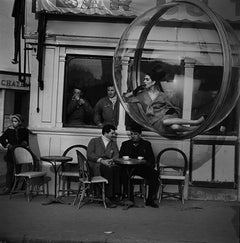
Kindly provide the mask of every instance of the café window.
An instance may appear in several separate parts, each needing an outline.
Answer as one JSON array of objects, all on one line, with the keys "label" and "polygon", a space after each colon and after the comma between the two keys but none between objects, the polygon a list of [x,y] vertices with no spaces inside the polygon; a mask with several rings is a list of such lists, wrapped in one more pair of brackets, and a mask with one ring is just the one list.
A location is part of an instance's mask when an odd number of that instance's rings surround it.
[{"label": "caf\u00e9 window", "polygon": [[[198,91],[199,97],[195,100],[198,101],[196,100],[206,101],[201,103],[198,107],[199,113],[202,114],[207,114],[207,109],[211,108],[210,104],[214,101],[211,97],[213,97],[213,94],[216,93],[219,88],[221,84],[223,72],[223,67],[221,66],[205,66],[197,65],[194,70],[194,74],[195,78],[202,80],[201,84],[199,88],[199,93]],[[237,109],[235,107],[228,116],[222,121],[214,127],[211,129],[204,132],[204,134],[230,136],[237,135],[238,125],[237,113]],[[204,104],[208,102],[208,107]]]},{"label": "caf\u00e9 window", "polygon": [[99,100],[107,95],[107,88],[109,85],[113,85],[112,64],[112,57],[108,56],[94,56],[72,55],[66,55],[65,70],[64,92],[63,103],[63,126],[68,127],[98,127],[94,118],[95,113],[94,110],[95,106]]}]

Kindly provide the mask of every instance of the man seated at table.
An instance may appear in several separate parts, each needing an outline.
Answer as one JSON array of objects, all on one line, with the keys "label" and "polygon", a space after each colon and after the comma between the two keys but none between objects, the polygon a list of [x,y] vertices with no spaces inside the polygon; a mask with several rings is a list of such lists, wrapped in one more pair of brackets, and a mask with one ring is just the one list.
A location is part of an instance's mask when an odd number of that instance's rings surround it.
[{"label": "man seated at table", "polygon": [[106,188],[107,206],[112,207],[117,206],[112,203],[116,198],[116,197],[120,195],[121,191],[120,175],[121,171],[119,166],[114,164],[113,160],[119,157],[119,150],[116,142],[114,139],[116,135],[115,130],[116,130],[115,126],[111,125],[112,124],[108,124],[103,126],[102,131],[102,136],[91,139],[88,145],[87,152],[87,157],[89,164],[90,168],[95,176],[101,175],[108,180],[108,184],[106,184]]},{"label": "man seated at table", "polygon": [[[158,205],[154,201],[155,196],[156,196],[159,185],[158,176],[158,172],[154,169],[155,165],[155,159],[152,148],[151,143],[141,138],[142,129],[138,124],[133,125],[130,131],[131,139],[126,141],[122,143],[120,150],[119,157],[128,156],[131,158],[136,158],[142,156],[146,160],[146,164],[136,166],[133,172],[133,175],[138,175],[144,178],[147,182],[149,186],[149,190],[148,197],[146,201],[146,206],[150,206],[158,209]],[[123,191],[125,195],[128,191],[127,186],[127,175],[123,185]],[[133,193],[131,190],[132,198],[133,200]]]}]

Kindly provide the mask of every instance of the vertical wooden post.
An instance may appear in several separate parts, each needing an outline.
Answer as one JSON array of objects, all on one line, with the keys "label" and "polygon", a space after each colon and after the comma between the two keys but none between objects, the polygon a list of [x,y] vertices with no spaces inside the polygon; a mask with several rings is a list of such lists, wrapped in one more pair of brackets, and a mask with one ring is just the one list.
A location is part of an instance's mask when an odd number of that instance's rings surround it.
[{"label": "vertical wooden post", "polygon": [[184,78],[183,97],[183,111],[182,118],[187,119],[191,119],[192,101],[193,89],[194,81],[193,77],[194,73],[194,70],[195,60],[194,60],[190,58],[186,58],[184,59],[185,65],[185,73]]},{"label": "vertical wooden post", "polygon": [[240,131],[239,121],[240,113],[240,99],[239,99],[236,106],[237,108],[236,116],[237,120],[237,132],[238,130],[237,137],[237,142],[235,154],[236,163],[235,164],[236,168],[235,169],[236,176],[237,190],[237,201],[240,201],[240,155],[240,141],[239,137]]},{"label": "vertical wooden post", "polygon": [[6,91],[5,89],[1,89],[0,92],[0,134],[4,132],[4,112],[5,96]]},{"label": "vertical wooden post", "polygon": [[[121,87],[121,94],[127,91],[127,86],[128,74],[128,70],[129,58],[127,57],[128,58],[123,58],[122,63],[122,69],[121,74],[122,78]],[[120,103],[119,112],[119,121],[118,130],[125,131],[125,111],[122,105]]]}]

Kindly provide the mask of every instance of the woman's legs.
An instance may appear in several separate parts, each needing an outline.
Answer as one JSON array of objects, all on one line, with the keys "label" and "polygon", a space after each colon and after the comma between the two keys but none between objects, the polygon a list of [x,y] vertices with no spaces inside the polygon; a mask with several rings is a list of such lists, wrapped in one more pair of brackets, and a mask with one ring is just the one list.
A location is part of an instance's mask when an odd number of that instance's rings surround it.
[{"label": "woman's legs", "polygon": [[181,132],[181,135],[183,132],[187,132],[195,130],[197,127],[200,127],[198,126],[190,126],[182,125],[174,124],[169,126],[172,130],[177,132]]},{"label": "woman's legs", "polygon": [[203,116],[202,115],[199,119],[195,120],[191,120],[179,118],[168,118],[163,120],[163,125],[167,126],[178,125],[190,125],[197,126],[199,125],[205,120]]},{"label": "woman's legs", "polygon": [[176,132],[180,132],[182,134],[183,132],[187,132],[195,130],[203,121],[204,123],[205,118],[203,116],[196,120],[191,120],[179,118],[168,118],[163,120],[163,125],[169,127],[174,131]]}]

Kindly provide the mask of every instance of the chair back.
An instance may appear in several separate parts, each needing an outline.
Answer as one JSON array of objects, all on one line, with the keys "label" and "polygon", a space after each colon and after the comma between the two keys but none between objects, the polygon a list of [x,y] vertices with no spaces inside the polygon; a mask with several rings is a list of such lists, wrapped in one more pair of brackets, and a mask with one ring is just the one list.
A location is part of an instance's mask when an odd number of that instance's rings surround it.
[{"label": "chair back", "polygon": [[77,158],[78,159],[79,173],[80,178],[84,180],[82,181],[90,181],[91,179],[89,171],[89,169],[86,157],[78,150],[76,150]]},{"label": "chair back", "polygon": [[16,146],[13,150],[13,155],[15,163],[16,164],[20,165],[21,164],[30,164],[34,165],[34,158],[32,152],[28,148],[21,146]]},{"label": "chair back", "polygon": [[70,164],[78,164],[78,160],[76,150],[80,151],[84,156],[86,156],[87,150],[87,146],[79,144],[74,144],[76,145],[73,145],[69,147],[63,152],[63,156],[69,156],[73,158],[73,160],[67,163]]},{"label": "chair back", "polygon": [[24,146],[19,146],[21,145],[14,147],[12,153],[13,151],[13,156],[15,172],[26,171],[32,170],[36,170],[37,169],[36,166],[37,166],[35,162],[36,162],[35,160],[36,158],[32,151],[28,148]]},{"label": "chair back", "polygon": [[69,147],[63,152],[63,156],[69,156],[73,158],[73,160],[66,163],[62,164],[62,168],[61,166],[62,171],[69,172],[77,172],[79,169],[78,163],[79,164],[76,151],[77,150],[83,154],[85,156],[87,152],[87,146],[79,144],[76,144]]},{"label": "chair back", "polygon": [[160,152],[157,157],[157,168],[160,173],[163,168],[166,168],[170,170],[171,172],[171,168],[175,171],[177,170],[185,176],[187,170],[188,164],[188,160],[186,155],[183,151],[178,148],[174,148],[173,147],[169,148],[166,148],[161,151]]}]

